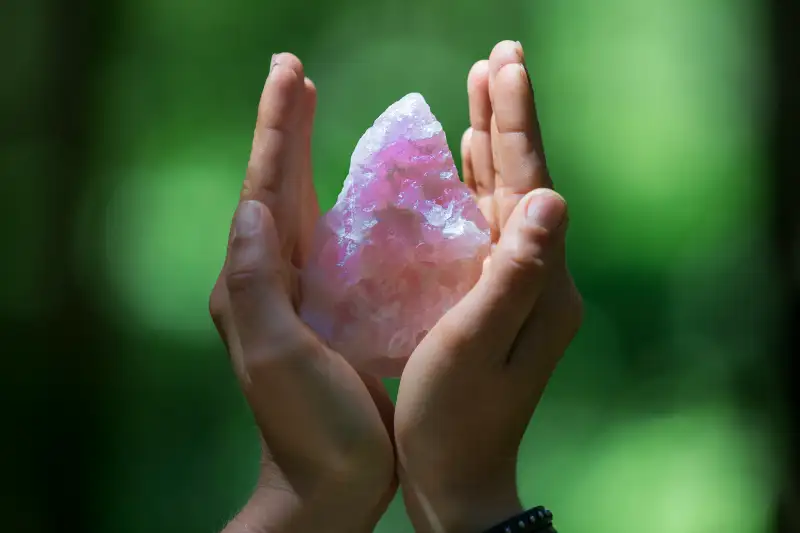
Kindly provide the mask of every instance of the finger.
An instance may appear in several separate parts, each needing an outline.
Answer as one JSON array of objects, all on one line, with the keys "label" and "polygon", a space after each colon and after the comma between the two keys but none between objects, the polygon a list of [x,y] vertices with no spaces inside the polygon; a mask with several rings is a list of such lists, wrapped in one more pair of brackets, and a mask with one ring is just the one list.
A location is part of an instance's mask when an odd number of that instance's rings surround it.
[{"label": "finger", "polygon": [[468,90],[470,123],[473,131],[471,136],[470,151],[472,159],[477,196],[484,196],[493,194],[495,177],[491,149],[490,126],[492,111],[489,94],[488,61],[482,60],[474,64],[468,75]]},{"label": "finger", "polygon": [[558,262],[554,256],[559,250],[558,240],[563,239],[563,226],[566,216],[566,204],[558,194],[548,189],[537,189],[522,200],[512,214],[479,282],[437,325],[431,333],[440,328],[438,335],[448,343],[455,342],[460,353],[471,352],[477,357],[504,352],[502,346],[508,350],[534,307],[552,266]]},{"label": "finger", "polygon": [[298,215],[300,219],[300,226],[297,246],[293,258],[293,262],[299,269],[304,266],[311,248],[315,224],[319,216],[319,204],[313,180],[312,161],[312,142],[314,121],[317,102],[317,91],[313,81],[306,77],[304,81],[303,112],[301,121],[302,129],[302,147],[298,157],[304,164],[299,191],[301,198],[299,203],[301,211]]},{"label": "finger", "polygon": [[303,69],[298,59],[290,54],[278,54],[273,57],[269,74],[260,99],[252,149],[245,182],[242,193],[244,199],[268,200],[266,193],[276,191],[280,186],[282,173],[290,163],[289,150],[297,145],[297,127],[300,117],[298,110],[303,93]]},{"label": "finger", "polygon": [[551,187],[551,182],[547,170],[540,129],[535,108],[534,96],[525,64],[522,46],[518,42],[504,41],[495,46],[489,60],[489,88],[496,127],[496,133],[493,138],[496,159],[495,164],[499,173],[495,184],[498,207],[499,221],[501,228],[516,205],[525,194],[538,187]]},{"label": "finger", "polygon": [[461,145],[462,168],[463,180],[474,195],[477,195],[476,186],[472,165],[472,160],[470,152],[470,147],[472,132],[473,132],[472,128],[467,128],[462,136]]},{"label": "finger", "polygon": [[495,183],[495,188],[491,197],[491,204],[493,212],[493,220],[495,224],[492,228],[492,242],[496,243],[499,238],[506,220],[500,217],[498,198],[503,190],[498,189],[498,185],[502,185],[502,178],[499,166],[500,162],[499,154],[497,152],[497,142],[498,134],[497,132],[496,117],[493,112],[490,124],[491,149],[492,159],[494,167]]},{"label": "finger", "polygon": [[[265,206],[257,200],[246,200],[240,204],[235,215],[229,239],[227,257],[217,285],[212,315],[221,332],[235,371],[244,388],[252,384],[245,353],[252,353],[252,345],[257,343],[256,334],[262,329],[274,331],[292,324],[291,303],[287,303],[288,295],[278,239],[274,226],[274,221]],[[262,311],[265,306],[269,311]]]},{"label": "finger", "polygon": [[492,223],[494,202],[493,195],[478,196],[474,174],[471,150],[471,140],[473,132],[473,128],[468,128],[463,135],[461,148],[462,156],[462,165],[465,183],[470,189],[481,213],[489,224],[492,231],[492,238],[494,243],[496,240],[496,232]]},{"label": "finger", "polygon": [[[293,120],[296,87],[295,80],[298,72],[303,73],[302,65],[297,58],[289,54],[278,54],[272,58],[270,75],[266,82],[259,105],[259,109],[251,156],[246,177],[240,194],[243,200],[257,198],[265,202],[271,201],[271,197],[262,193],[274,189],[281,162],[266,150],[273,146],[272,152],[277,152],[276,146],[282,146],[287,143],[283,132]],[[210,313],[218,332],[227,346],[226,331],[230,329],[226,323],[228,300],[225,278],[234,228],[232,223],[228,237],[226,255],[219,275],[212,290],[209,303]],[[273,67],[279,63],[290,70],[272,73]]]},{"label": "finger", "polygon": [[274,345],[277,339],[290,336],[298,330],[298,322],[287,288],[287,274],[281,256],[274,220],[267,208],[260,201],[250,200],[241,203],[235,217],[233,238],[230,246],[225,279],[231,313],[240,339],[242,351],[247,354],[257,354],[265,339],[270,339],[270,345]]},{"label": "finger", "polygon": [[[281,210],[291,207],[281,195],[287,181],[298,178],[303,170],[304,162],[301,157],[303,146],[303,131],[300,126],[303,116],[304,90],[304,75],[302,65],[294,55],[284,53],[273,56],[270,73],[264,87],[258,109],[258,116],[250,159],[242,192],[242,200],[258,200],[264,203],[278,221],[291,218]],[[289,231],[290,226],[281,224],[280,235],[281,247],[286,257],[290,254],[297,240],[296,232]]]}]

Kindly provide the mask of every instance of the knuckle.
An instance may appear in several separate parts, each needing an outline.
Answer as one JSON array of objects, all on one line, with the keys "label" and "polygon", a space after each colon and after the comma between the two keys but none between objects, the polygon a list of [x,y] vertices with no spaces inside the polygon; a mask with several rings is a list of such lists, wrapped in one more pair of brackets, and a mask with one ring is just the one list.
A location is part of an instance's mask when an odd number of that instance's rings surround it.
[{"label": "knuckle", "polygon": [[[528,244],[527,249],[534,253],[539,253],[549,247],[553,239],[554,232],[544,227],[537,225],[525,224],[521,230],[524,241]],[[534,250],[530,248],[536,248]]]},{"label": "knuckle", "polygon": [[265,372],[270,372],[274,369],[281,367],[292,366],[299,362],[308,363],[318,356],[319,345],[314,343],[312,338],[295,330],[289,325],[267,324],[265,329],[270,329],[276,326],[283,326],[274,329],[282,331],[274,331],[265,335],[270,341],[264,343],[256,349],[246,351],[243,363],[248,372],[255,375]]},{"label": "knuckle", "polygon": [[248,165],[245,179],[243,181],[242,186],[240,192],[240,200],[245,200],[251,198],[253,189],[252,182],[253,181],[251,176],[252,172],[251,169],[251,165]]},{"label": "knuckle", "polygon": [[254,267],[241,267],[243,268],[233,269],[226,273],[225,279],[228,292],[233,295],[245,292],[256,284],[258,280],[259,274],[258,270]]},{"label": "knuckle", "polygon": [[216,323],[221,318],[224,311],[224,306],[222,294],[221,295],[220,279],[218,278],[210,294],[208,302],[208,306],[209,314]]},{"label": "knuckle", "polygon": [[545,271],[545,264],[542,258],[533,254],[519,253],[515,253],[510,255],[507,262],[510,273],[514,278],[522,280],[537,276]]},{"label": "knuckle", "polygon": [[550,248],[553,238],[553,232],[538,226],[524,226],[520,232],[520,238],[515,246],[509,256],[510,262],[514,268],[528,274],[533,274],[541,272],[546,267],[546,251]]},{"label": "knuckle", "polygon": [[231,245],[230,261],[227,266],[225,274],[225,282],[228,292],[231,297],[257,286],[273,286],[280,285],[283,281],[283,267],[257,247],[255,242],[248,238],[236,238]]},{"label": "knuckle", "polygon": [[228,332],[225,325],[225,317],[228,311],[227,306],[227,294],[225,291],[224,280],[221,276],[217,281],[210,295],[208,305],[211,318],[217,332],[225,345],[227,351],[229,349]]},{"label": "knuckle", "polygon": [[[527,118],[512,111],[503,113],[497,120],[497,132],[502,138],[503,142],[511,146],[520,146],[524,147],[530,144],[530,125]],[[504,111],[501,107],[501,111]]]}]

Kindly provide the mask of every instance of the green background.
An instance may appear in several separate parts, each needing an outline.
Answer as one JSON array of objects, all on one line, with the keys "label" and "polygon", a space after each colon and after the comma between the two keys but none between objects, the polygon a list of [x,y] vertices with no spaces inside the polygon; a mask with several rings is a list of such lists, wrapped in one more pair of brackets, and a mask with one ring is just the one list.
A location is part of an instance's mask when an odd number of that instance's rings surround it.
[{"label": "green background", "polygon": [[[468,69],[501,39],[521,40],[526,50],[555,186],[570,202],[569,262],[587,307],[584,325],[551,383],[523,444],[520,478],[525,503],[551,506],[561,532],[750,533],[765,531],[776,482],[773,376],[766,361],[774,347],[777,299],[766,231],[764,116],[769,105],[762,12],[756,0],[520,0],[293,1],[127,0],[114,3],[113,25],[88,86],[89,175],[75,216],[68,221],[70,261],[117,341],[106,355],[115,362],[103,398],[103,430],[95,447],[102,449],[86,489],[101,532],[218,531],[244,502],[255,480],[258,451],[256,432],[207,312],[207,298],[222,262],[229,224],[247,161],[258,99],[273,52],[297,53],[320,92],[314,144],[315,179],[323,209],[334,203],[358,137],[387,106],[409,92],[423,93],[455,148],[468,123],[466,81]],[[40,83],[43,27],[33,1],[18,9],[6,98],[21,98]],[[0,302],[3,315],[35,317],[50,305],[34,277],[41,252],[32,243],[4,261],[3,269],[13,277]],[[381,533],[411,530],[398,498],[376,529]],[[3,156],[20,167],[40,163],[25,142],[4,145]],[[7,195],[3,200],[34,237],[47,231],[42,219],[19,209]]]}]

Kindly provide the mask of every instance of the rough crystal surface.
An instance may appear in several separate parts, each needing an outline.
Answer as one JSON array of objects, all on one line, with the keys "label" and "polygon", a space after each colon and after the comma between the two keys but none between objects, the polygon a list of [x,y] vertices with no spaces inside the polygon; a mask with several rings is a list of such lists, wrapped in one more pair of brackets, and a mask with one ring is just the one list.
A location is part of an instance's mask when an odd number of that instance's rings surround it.
[{"label": "rough crystal surface", "polygon": [[381,376],[399,376],[410,354],[428,331],[476,282],[490,247],[490,231],[469,190],[459,179],[443,129],[420,94],[412,93],[390,106],[362,136],[352,156],[349,172],[335,206],[320,219],[316,227],[312,252],[301,276],[303,298],[300,313],[305,322],[332,347],[344,355],[358,370]]}]

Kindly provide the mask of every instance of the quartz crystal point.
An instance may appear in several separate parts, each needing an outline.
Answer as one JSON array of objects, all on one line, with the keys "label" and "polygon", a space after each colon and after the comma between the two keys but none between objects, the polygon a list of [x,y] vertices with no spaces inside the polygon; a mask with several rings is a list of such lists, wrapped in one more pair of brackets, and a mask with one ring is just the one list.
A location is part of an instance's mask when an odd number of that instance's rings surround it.
[{"label": "quartz crystal point", "polygon": [[302,293],[301,318],[326,342],[350,361],[357,370],[379,376],[398,376],[413,350],[444,313],[460,300],[479,278],[483,261],[490,250],[490,231],[469,190],[459,179],[443,129],[420,94],[412,93],[390,106],[363,135],[353,152],[349,172],[335,206],[317,222],[311,253],[301,275]]}]

